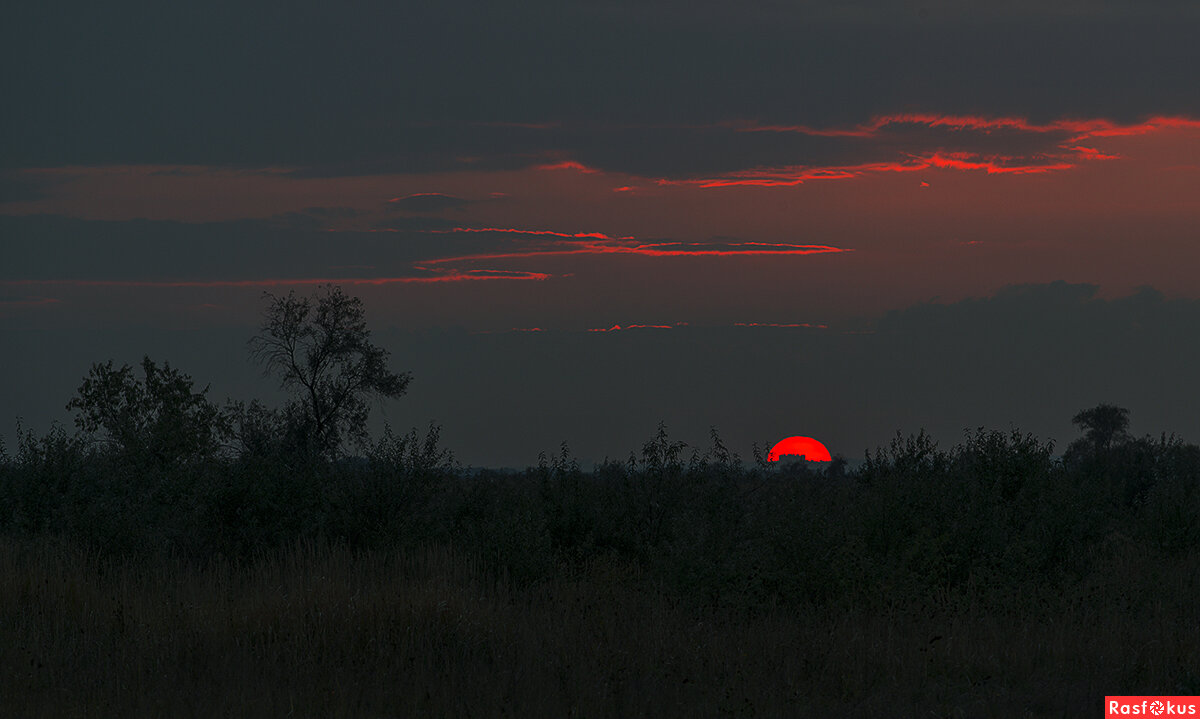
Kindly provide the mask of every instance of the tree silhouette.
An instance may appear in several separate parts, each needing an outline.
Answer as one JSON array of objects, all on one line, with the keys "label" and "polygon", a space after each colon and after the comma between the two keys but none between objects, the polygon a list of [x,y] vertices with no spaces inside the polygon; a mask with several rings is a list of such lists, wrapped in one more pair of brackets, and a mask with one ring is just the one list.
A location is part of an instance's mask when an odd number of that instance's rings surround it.
[{"label": "tree silhouette", "polygon": [[1080,412],[1072,418],[1072,422],[1085,432],[1083,440],[1096,451],[1107,451],[1115,445],[1128,441],[1129,410],[1109,404],[1101,404],[1095,407]]},{"label": "tree silhouette", "polygon": [[115,369],[111,360],[103,364],[94,364],[84,381],[65,408],[77,410],[75,425],[87,433],[101,433],[97,440],[127,458],[150,460],[162,466],[169,466],[210,458],[220,449],[220,442],[227,429],[219,409],[206,399],[207,387],[198,393],[194,391],[191,377],[165,364],[160,368],[147,356],[141,362],[144,378],[138,382],[129,364]]},{"label": "tree silhouette", "polygon": [[294,290],[285,297],[264,293],[269,302],[260,334],[250,341],[252,356],[265,365],[267,374],[279,374],[283,387],[296,393],[293,402],[284,413],[303,437],[307,450],[319,455],[334,456],[339,452],[345,440],[365,441],[369,398],[397,398],[403,395],[411,379],[409,373],[393,373],[386,366],[389,352],[371,343],[361,299],[346,295],[340,287],[328,286],[311,297],[296,297]]}]

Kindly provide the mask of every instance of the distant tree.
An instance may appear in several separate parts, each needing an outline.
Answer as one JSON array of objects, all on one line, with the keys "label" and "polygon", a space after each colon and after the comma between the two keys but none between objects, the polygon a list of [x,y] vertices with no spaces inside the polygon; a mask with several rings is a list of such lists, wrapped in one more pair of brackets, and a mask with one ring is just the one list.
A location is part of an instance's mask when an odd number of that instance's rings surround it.
[{"label": "distant tree", "polygon": [[283,413],[302,437],[308,451],[325,456],[336,456],[347,439],[365,443],[370,398],[397,398],[403,395],[411,379],[409,373],[394,373],[387,368],[388,351],[372,344],[365,321],[362,301],[343,292],[340,287],[328,286],[309,297],[297,297],[293,291],[286,296],[264,295],[269,302],[260,334],[250,341],[252,356],[264,365],[267,373],[279,375],[283,387],[295,393],[293,404]]},{"label": "distant tree", "polygon": [[218,452],[227,429],[219,409],[206,399],[207,387],[199,392],[194,391],[191,377],[164,363],[160,368],[147,356],[141,362],[143,377],[139,382],[129,364],[115,369],[112,361],[94,364],[75,395],[65,407],[76,411],[75,424],[81,431],[98,434],[95,440],[127,458],[146,459],[167,466],[210,458]]},{"label": "distant tree", "polygon": [[1128,441],[1129,410],[1109,404],[1101,404],[1090,409],[1079,412],[1072,418],[1072,422],[1084,432],[1083,441],[1095,451],[1106,451],[1118,444]]}]

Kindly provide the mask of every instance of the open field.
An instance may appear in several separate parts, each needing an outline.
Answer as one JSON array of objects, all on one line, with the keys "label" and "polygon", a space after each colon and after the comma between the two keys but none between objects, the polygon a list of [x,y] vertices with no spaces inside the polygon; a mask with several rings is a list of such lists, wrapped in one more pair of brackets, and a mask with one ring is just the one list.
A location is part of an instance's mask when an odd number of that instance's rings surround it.
[{"label": "open field", "polygon": [[1200,693],[1200,608],[1195,557],[1149,570],[1136,554],[1120,557],[1099,574],[1104,578],[1049,607],[1014,599],[1012,612],[880,603],[869,609],[847,605],[761,607],[753,611],[704,607],[660,593],[633,566],[599,561],[573,574],[520,587],[472,558],[443,547],[403,551],[337,549],[305,543],[247,561],[214,560],[203,567],[169,559],[108,559],[69,543],[4,541],[0,545],[0,690],[6,715],[27,717],[158,716],[202,717],[579,716],[1098,716],[1104,694]]}]

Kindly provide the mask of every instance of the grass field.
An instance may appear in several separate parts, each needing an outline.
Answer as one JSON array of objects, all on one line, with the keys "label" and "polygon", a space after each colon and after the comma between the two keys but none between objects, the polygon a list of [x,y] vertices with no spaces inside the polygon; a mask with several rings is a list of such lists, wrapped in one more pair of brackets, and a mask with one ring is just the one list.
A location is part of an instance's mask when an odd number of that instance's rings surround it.
[{"label": "grass field", "polygon": [[348,550],[305,541],[254,558],[190,564],[170,557],[105,557],[67,541],[4,539],[0,548],[0,708],[12,717],[310,717],[963,716],[1099,716],[1105,694],[1200,694],[1200,582],[1196,557],[1149,564],[1133,548],[1116,554],[1068,595],[1015,596],[985,609],[961,602],[879,601],[721,609],[665,594],[632,563],[598,560],[550,579],[517,585],[481,561],[443,546],[408,550]]},{"label": "grass field", "polygon": [[0,457],[0,717],[1095,717],[1106,695],[1200,695],[1200,448],[1173,437],[1085,436],[1056,457],[1051,444],[1021,433],[978,430],[946,452],[923,433],[897,438],[858,466],[744,463],[728,453],[714,431],[706,454],[669,439],[664,428],[628,460],[582,470],[565,449],[523,471],[464,470],[440,447],[433,427],[425,438],[389,436],[357,459],[299,456],[269,442],[261,450],[188,458],[56,432],[22,436],[17,457]]}]

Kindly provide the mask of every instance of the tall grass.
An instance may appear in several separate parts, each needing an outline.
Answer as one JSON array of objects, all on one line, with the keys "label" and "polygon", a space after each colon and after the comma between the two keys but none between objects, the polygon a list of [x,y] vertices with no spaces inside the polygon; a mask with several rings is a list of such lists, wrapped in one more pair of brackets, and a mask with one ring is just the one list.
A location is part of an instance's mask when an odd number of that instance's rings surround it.
[{"label": "tall grass", "polygon": [[878,450],[861,468],[743,465],[715,438],[708,452],[693,452],[661,431],[628,459],[583,471],[565,449],[523,472],[465,471],[429,436],[387,436],[364,459],[334,463],[263,452],[173,465],[89,445],[61,432],[23,437],[18,455],[0,461],[0,713],[15,716],[1077,716],[1095,715],[1105,694],[1200,693],[1200,448],[1172,439],[1125,439],[1109,448],[1076,443],[1060,460],[1050,445],[1018,432],[975,432],[946,452],[921,433]]},{"label": "tall grass", "polygon": [[336,717],[449,716],[629,717],[634,716],[1095,716],[1105,694],[1200,693],[1195,663],[1200,647],[1196,560],[1177,561],[1148,577],[1136,552],[1108,564],[1096,580],[1063,597],[1055,612],[996,613],[985,607],[959,606],[953,612],[900,600],[881,610],[845,605],[761,607],[754,611],[697,605],[654,591],[634,565],[597,560],[575,576],[519,586],[469,555],[442,546],[408,550],[352,550],[302,541],[260,557],[195,564],[179,560],[107,557],[69,542],[0,540],[0,695],[7,716]]}]

